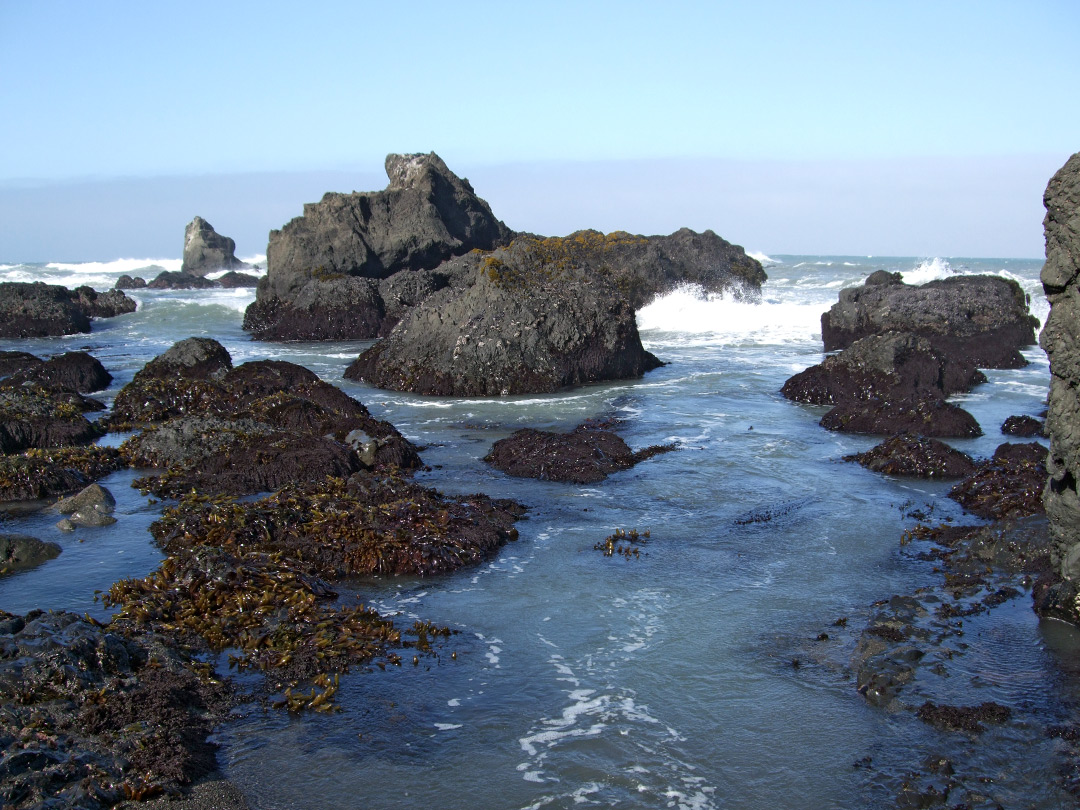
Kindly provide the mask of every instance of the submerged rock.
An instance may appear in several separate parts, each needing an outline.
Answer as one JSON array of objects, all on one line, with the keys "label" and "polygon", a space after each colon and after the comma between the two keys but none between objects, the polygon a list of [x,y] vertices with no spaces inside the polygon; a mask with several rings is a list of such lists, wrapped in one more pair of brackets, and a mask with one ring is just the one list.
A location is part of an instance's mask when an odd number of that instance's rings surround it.
[{"label": "submerged rock", "polygon": [[235,241],[228,237],[218,234],[210,224],[200,216],[196,216],[186,227],[182,263],[180,273],[191,276],[200,277],[221,269],[229,270],[245,268],[249,266],[235,257]]},{"label": "submerged rock", "polygon": [[508,437],[496,441],[483,461],[512,476],[583,484],[601,481],[613,472],[628,469],[639,462],[658,454],[674,450],[673,446],[655,446],[634,452],[613,430],[586,424],[566,433],[559,433],[529,429],[520,430]]},{"label": "submerged rock", "polygon": [[841,349],[866,336],[893,331],[911,332],[927,339],[934,348],[952,359],[985,368],[1017,368],[1027,364],[1019,350],[1034,343],[1038,320],[1029,314],[1026,296],[1016,281],[996,276],[955,276],[918,286],[908,285],[889,276],[874,274],[864,285],[841,290],[838,303],[822,316],[822,336],[826,352]]},{"label": "submerged rock", "polygon": [[458,261],[470,268],[470,284],[438,291],[408,313],[388,336],[358,357],[345,371],[346,378],[365,381],[383,388],[446,396],[499,396],[556,391],[566,386],[605,380],[635,378],[662,364],[641,346],[633,310],[608,279],[573,262],[569,255],[564,262],[554,257],[546,240],[519,237],[508,247],[485,254],[473,254]]},{"label": "submerged rock", "polygon": [[0,534],[0,576],[35,567],[58,556],[62,549],[57,543],[45,542],[31,536],[19,534]]}]

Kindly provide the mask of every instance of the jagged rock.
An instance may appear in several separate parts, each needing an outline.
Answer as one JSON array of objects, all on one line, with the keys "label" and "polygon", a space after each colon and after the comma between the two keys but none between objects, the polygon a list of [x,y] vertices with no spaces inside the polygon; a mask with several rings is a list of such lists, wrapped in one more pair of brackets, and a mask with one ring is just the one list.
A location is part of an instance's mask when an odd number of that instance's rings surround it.
[{"label": "jagged rock", "polygon": [[1019,350],[1034,343],[1038,320],[1029,314],[1026,296],[1016,281],[995,276],[956,276],[918,286],[903,284],[885,274],[871,283],[841,290],[838,303],[822,316],[822,336],[826,352],[841,349],[866,336],[893,331],[911,332],[928,339],[934,348],[950,357],[979,367],[1000,368],[1017,368],[1027,364]]},{"label": "jagged rock", "polygon": [[61,548],[57,543],[45,542],[31,536],[19,534],[0,534],[0,576],[31,568],[57,557],[61,552]]},{"label": "jagged rock", "polygon": [[578,483],[594,483],[605,479],[610,473],[630,468],[639,462],[658,454],[672,450],[673,446],[654,446],[635,452],[612,430],[586,423],[567,433],[522,429],[503,439],[497,440],[483,460],[494,467],[512,476]]},{"label": "jagged rock", "polygon": [[1055,544],[1055,561],[1066,580],[1080,580],[1080,499],[1077,492],[1077,482],[1080,478],[1080,338],[1076,326],[1080,319],[1080,152],[1072,156],[1049,182],[1043,199],[1047,211],[1044,221],[1046,259],[1041,278],[1050,305],[1050,313],[1039,340],[1049,357],[1051,377],[1046,431],[1050,438],[1050,450],[1047,460],[1049,479],[1044,501]]},{"label": "jagged rock", "polygon": [[892,437],[868,451],[843,457],[848,461],[855,461],[870,470],[888,475],[927,478],[961,478],[973,474],[977,466],[971,457],[938,440],[905,432]]},{"label": "jagged rock", "polygon": [[519,237],[510,246],[485,254],[470,254],[457,261],[472,267],[470,284],[442,289],[413,309],[385,338],[358,357],[344,373],[348,379],[363,380],[382,388],[448,396],[501,396],[554,391],[570,385],[613,379],[635,378],[662,364],[641,346],[632,307],[608,279],[572,262],[553,260],[547,240]]},{"label": "jagged rock", "polygon": [[91,318],[106,318],[135,311],[136,303],[117,289],[100,294],[88,287],[80,287],[73,291],[58,285],[50,285],[39,282],[0,282],[0,338],[16,338],[54,336],[91,332]]},{"label": "jagged rock", "polygon": [[326,193],[320,202],[305,205],[304,214],[271,233],[267,253],[267,275],[260,281],[255,302],[248,308],[243,326],[258,339],[347,339],[376,337],[383,322],[384,310],[376,286],[363,281],[384,279],[400,271],[431,270],[450,258],[477,249],[488,250],[508,242],[513,234],[475,193],[467,180],[456,177],[436,154],[388,156],[385,163],[390,185],[381,192]]},{"label": "jagged rock", "polygon": [[102,390],[108,387],[113,377],[107,372],[101,362],[85,352],[77,351],[55,356],[46,361],[29,362],[2,381],[3,387],[17,387],[28,383],[52,390],[82,393],[90,393]]},{"label": "jagged rock", "polygon": [[181,274],[201,277],[218,270],[245,268],[249,266],[235,257],[235,240],[217,233],[207,221],[197,215],[186,227]]}]

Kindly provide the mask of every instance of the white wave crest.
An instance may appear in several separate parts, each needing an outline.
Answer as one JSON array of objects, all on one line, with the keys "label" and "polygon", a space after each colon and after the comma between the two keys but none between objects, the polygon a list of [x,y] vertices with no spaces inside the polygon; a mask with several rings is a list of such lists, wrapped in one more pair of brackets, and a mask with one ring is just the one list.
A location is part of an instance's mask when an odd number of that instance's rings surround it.
[{"label": "white wave crest", "polygon": [[928,282],[945,278],[955,274],[954,270],[946,259],[937,257],[921,261],[919,265],[912,270],[902,272],[904,282],[913,285],[920,285]]},{"label": "white wave crest", "polygon": [[747,252],[748,256],[755,259],[763,265],[778,265],[783,263],[780,260],[774,259],[762,252]]},{"label": "white wave crest", "polygon": [[644,341],[667,343],[675,336],[682,336],[694,342],[725,344],[748,342],[781,343],[796,340],[816,340],[820,338],[821,303],[798,298],[794,290],[777,290],[777,295],[764,295],[757,301],[724,294],[706,294],[697,286],[685,286],[659,297],[637,312],[637,322]]}]

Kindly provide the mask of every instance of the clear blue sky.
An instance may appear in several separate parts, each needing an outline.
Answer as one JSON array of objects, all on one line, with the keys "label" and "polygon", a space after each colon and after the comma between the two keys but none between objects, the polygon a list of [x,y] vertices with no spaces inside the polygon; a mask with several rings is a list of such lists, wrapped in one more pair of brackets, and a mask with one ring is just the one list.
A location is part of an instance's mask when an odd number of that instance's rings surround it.
[{"label": "clear blue sky", "polygon": [[[84,211],[104,219],[106,197],[115,208],[111,222],[136,221],[158,234],[165,254],[178,254],[184,223],[198,212],[257,254],[263,247],[240,240],[279,226],[321,191],[296,200],[300,175],[335,171],[350,190],[382,187],[381,165],[386,152],[437,151],[514,228],[552,233],[582,227],[667,231],[672,208],[750,249],[780,252],[891,252],[1034,256],[1041,252],[1041,194],[1049,175],[1080,147],[1080,3],[1075,0],[978,0],[683,2],[310,2],[0,2],[0,214],[17,216],[20,235],[0,234],[0,261],[78,257],[80,225],[40,202],[71,187],[86,194]],[[86,259],[133,253],[143,244],[86,244]],[[253,194],[247,180],[259,175],[259,199],[222,199],[221,176],[236,176],[235,195]],[[116,191],[137,180],[145,192],[135,213]],[[1003,177],[1000,188],[982,178],[978,166]],[[950,220],[942,205],[958,212],[950,242]],[[268,177],[290,173],[277,190]],[[584,221],[566,223],[568,207]],[[183,203],[201,208],[178,215]]]}]

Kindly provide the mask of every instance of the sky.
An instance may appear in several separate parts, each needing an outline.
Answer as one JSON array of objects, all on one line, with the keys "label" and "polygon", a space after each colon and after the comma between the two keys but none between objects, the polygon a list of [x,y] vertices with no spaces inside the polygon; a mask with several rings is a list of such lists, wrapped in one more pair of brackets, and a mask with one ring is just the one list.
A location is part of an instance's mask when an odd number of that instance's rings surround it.
[{"label": "sky", "polygon": [[376,190],[386,185],[382,161],[389,152],[437,152],[514,229],[555,235],[586,227],[660,234],[684,226],[712,230],[754,252],[871,255],[1039,257],[1043,250],[1041,197],[1049,178],[1080,145],[1080,48],[1080,3],[1075,0],[912,0],[704,2],[362,2],[97,2],[0,0],[0,262],[180,256],[185,224],[198,213],[235,240],[240,255],[263,253],[269,229],[280,227],[326,191]]}]

